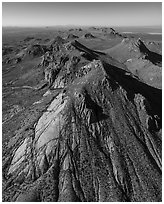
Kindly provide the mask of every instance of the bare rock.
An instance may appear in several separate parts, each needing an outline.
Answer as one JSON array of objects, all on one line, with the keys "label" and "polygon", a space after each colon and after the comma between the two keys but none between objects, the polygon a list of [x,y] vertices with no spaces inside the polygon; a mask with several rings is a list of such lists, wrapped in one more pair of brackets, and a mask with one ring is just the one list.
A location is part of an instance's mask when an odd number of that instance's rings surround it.
[{"label": "bare rock", "polygon": [[[25,202],[47,201],[56,202],[146,202],[161,202],[161,139],[159,136],[161,129],[161,109],[159,101],[161,91],[147,85],[130,75],[126,74],[126,71],[117,67],[118,63],[99,52],[95,52],[83,46],[78,44],[79,49],[96,59],[86,65],[78,68],[76,66],[79,62],[79,58],[74,56],[69,59],[62,68],[54,83],[54,88],[64,87],[66,88],[53,98],[51,102],[46,108],[33,127],[33,134],[21,138],[20,143],[11,147],[12,151],[11,160],[8,160],[8,166],[5,170],[6,177],[10,179],[6,188],[6,193],[12,190],[16,201]],[[72,76],[72,80],[68,80],[68,75]],[[20,132],[23,136],[24,131]],[[19,193],[20,190],[25,193]],[[17,184],[17,188],[13,187]],[[69,66],[68,70],[65,68]]]}]

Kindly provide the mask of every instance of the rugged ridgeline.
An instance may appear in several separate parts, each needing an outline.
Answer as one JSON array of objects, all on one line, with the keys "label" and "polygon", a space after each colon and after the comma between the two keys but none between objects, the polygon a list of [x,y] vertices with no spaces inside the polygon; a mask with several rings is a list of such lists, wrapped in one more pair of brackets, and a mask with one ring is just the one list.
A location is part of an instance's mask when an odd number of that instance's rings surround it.
[{"label": "rugged ridgeline", "polygon": [[149,44],[147,44],[140,39],[128,38],[124,38],[121,43],[118,44],[110,49],[105,50],[104,52],[105,52],[112,57],[117,60],[121,63],[125,64],[128,69],[128,70],[137,76],[141,79],[146,83],[157,88],[161,88],[162,80],[162,55],[159,54],[148,49]]},{"label": "rugged ridgeline", "polygon": [[122,42],[110,49],[106,50],[107,53],[111,55],[118,60],[123,63],[124,62],[127,60],[137,58],[141,58],[150,61],[152,64],[157,65],[161,67],[162,60],[162,56],[160,54],[153,52],[149,50],[141,39],[134,39],[124,38],[122,41]]},{"label": "rugged ridgeline", "polygon": [[[62,201],[77,201],[82,202],[99,201],[103,202],[120,201],[161,201],[162,184],[161,173],[161,94],[161,90],[148,86],[131,73],[127,71],[126,66],[118,62],[106,54],[89,49],[75,40],[72,44],[62,42],[56,45],[55,57],[50,57],[53,52],[45,55],[40,65],[48,67],[46,81],[51,77],[50,89],[44,95],[42,99],[35,104],[35,107],[39,108],[48,95],[53,96],[49,103],[44,109],[43,113],[31,124],[26,123],[26,126],[19,130],[17,134],[9,141],[7,150],[3,164],[3,201],[44,201]],[[58,58],[58,62],[54,61]]]}]

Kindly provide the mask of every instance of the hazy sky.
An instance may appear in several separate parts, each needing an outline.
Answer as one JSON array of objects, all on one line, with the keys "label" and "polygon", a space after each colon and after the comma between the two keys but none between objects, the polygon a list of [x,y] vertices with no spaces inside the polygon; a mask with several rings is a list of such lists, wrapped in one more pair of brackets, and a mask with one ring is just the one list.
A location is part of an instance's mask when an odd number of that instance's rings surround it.
[{"label": "hazy sky", "polygon": [[2,26],[44,26],[67,25],[79,25],[83,26],[87,25],[110,26],[162,26],[162,3],[158,2],[138,2],[136,3],[130,2],[95,2],[36,2],[6,2],[2,4]]}]

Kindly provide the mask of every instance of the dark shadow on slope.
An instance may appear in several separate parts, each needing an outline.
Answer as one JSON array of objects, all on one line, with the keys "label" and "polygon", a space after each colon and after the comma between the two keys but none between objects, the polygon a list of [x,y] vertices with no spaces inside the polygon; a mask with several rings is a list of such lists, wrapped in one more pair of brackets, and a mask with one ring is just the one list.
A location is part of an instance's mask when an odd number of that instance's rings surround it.
[{"label": "dark shadow on slope", "polygon": [[105,55],[105,53],[97,51],[92,50],[83,45],[76,40],[73,42],[72,41],[72,45],[76,48],[81,51],[84,51],[86,53],[91,53],[92,51],[92,55],[97,56],[97,54],[100,54]]},{"label": "dark shadow on slope", "polygon": [[162,55],[159,54],[151,51],[149,51],[149,54],[144,58],[150,61],[155,65],[160,66],[158,67],[162,67]]},{"label": "dark shadow on slope", "polygon": [[85,95],[86,108],[90,109],[93,114],[91,114],[91,118],[90,122],[91,124],[94,123],[107,119],[109,116],[103,113],[103,111],[102,107],[101,107],[96,103],[92,100],[88,92],[87,93],[86,89],[84,93]]},{"label": "dark shadow on slope", "polygon": [[76,41],[73,44],[76,48],[85,53],[86,53],[87,57],[91,59],[97,59],[101,60],[105,69],[106,73],[122,86],[127,92],[128,96],[131,101],[134,101],[134,96],[139,93],[149,100],[149,102],[152,107],[154,114],[157,114],[161,119],[162,117],[162,90],[152,87],[142,82],[136,78],[131,74],[127,72],[124,65],[118,62],[106,54],[89,49],[83,45]]},{"label": "dark shadow on slope", "polygon": [[139,94],[138,93],[142,95],[146,98],[147,98],[153,109],[155,113],[161,117],[162,115],[162,90],[152,87],[134,78],[130,75],[126,75],[126,71],[119,69],[116,67],[110,65],[104,61],[103,60],[103,65],[107,74],[111,76],[114,80],[118,82],[120,86],[121,86],[127,91],[127,95],[129,99],[129,100],[134,101],[135,94]]},{"label": "dark shadow on slope", "polygon": [[94,60],[96,58],[86,53],[83,53],[81,56],[90,61]]},{"label": "dark shadow on slope", "polygon": [[92,59],[90,60],[96,59],[100,59],[100,56],[106,58],[104,59],[108,59],[109,64],[119,67],[121,69],[127,70],[126,66],[123,64],[114,59],[110,56],[102,52],[92,50],[86,47],[77,41],[75,40],[76,41],[72,42],[72,45],[77,49],[80,51],[81,51],[85,53],[85,55],[83,54],[86,58],[87,59]]},{"label": "dark shadow on slope", "polygon": [[141,53],[145,54],[145,59],[149,60],[151,62],[155,65],[157,65],[161,67],[162,65],[162,55],[159,54],[151,51],[147,48],[143,42],[139,39],[138,44],[139,42],[139,48]]}]

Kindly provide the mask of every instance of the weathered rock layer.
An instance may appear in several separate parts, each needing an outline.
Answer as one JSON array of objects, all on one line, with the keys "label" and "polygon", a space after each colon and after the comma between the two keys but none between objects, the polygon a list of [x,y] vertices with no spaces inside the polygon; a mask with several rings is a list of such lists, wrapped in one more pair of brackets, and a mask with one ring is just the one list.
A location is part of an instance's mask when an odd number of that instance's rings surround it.
[{"label": "weathered rock layer", "polygon": [[[35,124],[21,133],[21,139],[17,140],[10,148],[10,154],[4,165],[4,200],[9,201],[33,202],[36,201],[87,202],[110,202],[129,201],[133,202],[146,201],[161,201],[161,105],[159,101],[161,96],[160,90],[150,87],[134,78],[125,71],[115,67],[116,62],[110,63],[111,59],[88,50],[86,54],[93,58],[90,63],[77,69],[72,68],[74,72],[60,71],[63,75],[59,73],[52,87],[59,88],[64,88],[51,102],[45,111]],[[71,81],[66,80],[73,72],[74,76]],[[151,100],[154,92],[156,97]],[[81,51],[86,52],[86,48]]]}]

